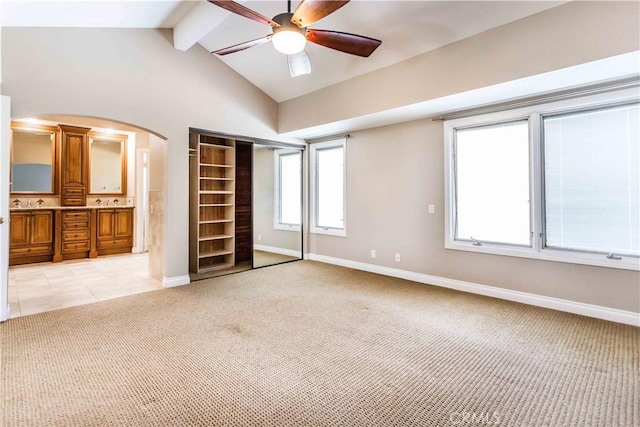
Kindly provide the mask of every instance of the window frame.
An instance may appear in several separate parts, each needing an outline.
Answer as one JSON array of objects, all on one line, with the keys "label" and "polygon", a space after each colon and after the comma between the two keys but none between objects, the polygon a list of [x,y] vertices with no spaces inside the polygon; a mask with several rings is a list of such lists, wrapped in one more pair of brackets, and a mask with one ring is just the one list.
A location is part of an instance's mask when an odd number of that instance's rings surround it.
[{"label": "window frame", "polygon": [[301,150],[293,149],[275,149],[274,152],[274,229],[286,231],[301,231],[301,227],[303,212],[301,203],[300,210],[300,224],[295,224],[283,223],[281,220],[281,168],[281,157],[289,155],[298,154],[300,157],[300,166],[301,170],[300,179],[301,180],[300,187],[301,192],[300,197],[302,203],[302,190],[302,167],[303,159]]},{"label": "window frame", "polygon": [[[640,271],[640,257],[629,255],[621,255],[622,259],[610,259],[601,253],[546,247],[545,231],[544,180],[544,164],[543,117],[574,113],[639,103],[638,88],[632,88],[608,93],[577,98],[450,120],[444,122],[445,218],[445,249],[527,258],[567,263]],[[455,136],[456,130],[517,121],[525,118],[529,119],[530,181],[530,219],[532,238],[530,247],[510,245],[482,241],[480,246],[475,241],[455,240],[456,210],[456,193]]]},{"label": "window frame", "polygon": [[[309,178],[310,188],[310,197],[309,199],[310,209],[309,213],[310,217],[310,233],[342,237],[346,237],[347,233],[347,147],[346,138],[339,138],[310,144],[309,163],[310,161],[310,174]],[[317,163],[318,159],[317,152],[327,149],[342,147],[343,152],[343,228],[322,227],[317,225],[318,203],[317,197],[318,173]]]}]

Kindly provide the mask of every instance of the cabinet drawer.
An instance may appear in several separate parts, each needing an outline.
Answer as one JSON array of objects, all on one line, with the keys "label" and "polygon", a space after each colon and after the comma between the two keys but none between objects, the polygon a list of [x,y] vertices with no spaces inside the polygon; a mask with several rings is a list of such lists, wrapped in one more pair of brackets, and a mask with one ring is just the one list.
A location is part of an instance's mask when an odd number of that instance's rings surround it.
[{"label": "cabinet drawer", "polygon": [[90,234],[88,229],[82,229],[78,229],[69,231],[64,231],[63,234],[63,242],[75,241],[80,240],[89,240],[89,234]]},{"label": "cabinet drawer", "polygon": [[31,246],[19,247],[14,247],[10,248],[9,253],[14,256],[21,255],[29,255],[48,254],[52,252],[52,245],[29,245]]},{"label": "cabinet drawer", "polygon": [[102,249],[114,247],[131,246],[132,244],[132,239],[130,238],[124,238],[120,239],[110,239],[98,240],[97,244],[97,248]]},{"label": "cabinet drawer", "polygon": [[78,187],[72,187],[68,186],[63,188],[63,195],[66,196],[84,196],[85,190],[84,192],[84,187],[76,186]]},{"label": "cabinet drawer", "polygon": [[90,247],[90,242],[88,241],[80,241],[76,242],[63,242],[62,245],[62,252],[64,253],[73,252],[88,251]]},{"label": "cabinet drawer", "polygon": [[73,211],[63,212],[63,221],[68,222],[68,221],[72,221],[89,220],[90,216],[90,212],[88,211],[82,210],[80,211]]},{"label": "cabinet drawer", "polygon": [[63,196],[64,204],[64,206],[83,206],[86,204],[86,200],[84,198],[80,197],[73,197]]},{"label": "cabinet drawer", "polygon": [[63,224],[63,229],[62,227],[63,232],[67,231],[80,230],[88,230],[89,228],[89,223],[87,222],[66,222],[64,223]]}]

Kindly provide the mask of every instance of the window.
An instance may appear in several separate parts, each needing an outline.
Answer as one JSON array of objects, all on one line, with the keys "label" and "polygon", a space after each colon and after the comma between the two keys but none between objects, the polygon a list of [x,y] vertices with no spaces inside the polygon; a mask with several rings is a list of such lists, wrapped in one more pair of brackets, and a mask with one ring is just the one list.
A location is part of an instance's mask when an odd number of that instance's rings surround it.
[{"label": "window", "polygon": [[527,120],[503,124],[462,129],[457,132],[455,144],[457,212],[455,229],[457,240],[501,242],[499,243],[530,246],[529,199],[529,141]]},{"label": "window", "polygon": [[302,208],[301,203],[301,152],[298,150],[291,150],[282,149],[274,151],[275,191],[274,190],[275,197],[274,228],[286,230],[299,231],[301,222],[301,212]]},{"label": "window", "polygon": [[637,91],[621,91],[536,106],[527,108],[453,120],[445,123],[446,177],[446,229],[445,244],[446,248],[637,270],[640,268],[640,111],[637,100]]},{"label": "window", "polygon": [[312,144],[310,153],[312,169],[311,182],[311,232],[342,236],[346,236],[345,205],[345,157],[346,144],[344,139]]},{"label": "window", "polygon": [[634,105],[544,117],[544,162],[546,247],[564,249],[640,256],[640,191],[639,110],[638,105]]}]

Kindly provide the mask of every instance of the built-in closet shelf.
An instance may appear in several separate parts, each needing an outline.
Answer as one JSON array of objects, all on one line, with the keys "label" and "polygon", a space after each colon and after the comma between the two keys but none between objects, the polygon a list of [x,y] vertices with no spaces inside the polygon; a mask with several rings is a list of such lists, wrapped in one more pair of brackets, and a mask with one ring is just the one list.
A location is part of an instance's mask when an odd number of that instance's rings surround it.
[{"label": "built-in closet shelf", "polygon": [[204,191],[199,191],[200,194],[210,194],[229,195],[234,194],[234,192],[233,191],[221,190],[202,190]]},{"label": "built-in closet shelf", "polygon": [[196,154],[190,161],[190,235],[190,271],[198,273],[232,267],[235,265],[235,192],[236,188],[235,163],[235,141],[201,134],[190,134],[190,147]]},{"label": "built-in closet shelf", "polygon": [[221,177],[200,177],[201,180],[206,180],[225,181],[231,181],[235,180],[233,178]]},{"label": "built-in closet shelf", "polygon": [[200,239],[200,241],[221,240],[226,239],[231,239],[235,237],[232,235],[217,235],[215,236],[205,237]]},{"label": "built-in closet shelf", "polygon": [[207,258],[216,257],[220,256],[233,254],[233,250],[220,250],[216,251],[213,251],[199,254],[199,258]]},{"label": "built-in closet shelf", "polygon": [[230,268],[234,266],[234,264],[232,263],[221,263],[208,267],[203,267],[199,269],[199,273],[204,273],[214,271]]},{"label": "built-in closet shelf", "polygon": [[231,165],[218,164],[206,163],[200,163],[200,166],[210,167],[221,168],[232,168],[235,166]]}]

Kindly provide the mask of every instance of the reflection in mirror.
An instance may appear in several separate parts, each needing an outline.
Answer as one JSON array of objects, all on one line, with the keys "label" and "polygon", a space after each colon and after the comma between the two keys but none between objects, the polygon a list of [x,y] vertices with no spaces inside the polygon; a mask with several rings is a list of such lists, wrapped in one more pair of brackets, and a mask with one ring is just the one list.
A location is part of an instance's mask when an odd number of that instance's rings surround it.
[{"label": "reflection in mirror", "polygon": [[95,194],[126,194],[126,143],[127,137],[118,135],[95,135],[90,135],[89,165],[90,171],[90,193]]},{"label": "reflection in mirror", "polygon": [[11,158],[11,193],[53,193],[54,189],[55,132],[55,128],[46,126],[37,126],[25,127],[17,123],[12,125]]},{"label": "reflection in mirror", "polygon": [[301,229],[302,207],[302,151],[297,149],[283,149],[254,144],[254,158],[253,181],[254,192],[253,225],[253,237],[254,241],[253,264],[254,268],[297,260],[302,258],[302,234]]}]

